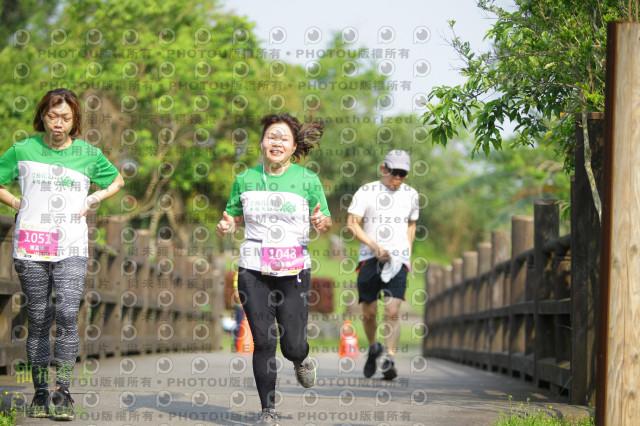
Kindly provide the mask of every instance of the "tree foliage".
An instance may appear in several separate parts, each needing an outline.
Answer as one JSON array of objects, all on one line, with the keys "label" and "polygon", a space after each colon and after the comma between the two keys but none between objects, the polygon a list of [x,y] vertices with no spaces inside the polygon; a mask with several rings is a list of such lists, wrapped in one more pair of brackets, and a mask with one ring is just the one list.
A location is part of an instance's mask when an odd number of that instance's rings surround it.
[{"label": "tree foliage", "polygon": [[[8,128],[22,129],[17,135],[33,133],[28,123],[36,103],[45,91],[57,87],[66,87],[76,91],[84,102],[85,128],[83,139],[101,148],[118,167],[127,181],[128,200],[123,204],[105,203],[109,212],[148,222],[155,228],[162,217],[166,217],[174,228],[180,231],[177,221],[198,221],[197,215],[223,197],[234,160],[235,147],[229,136],[235,126],[228,111],[229,106],[243,98],[246,90],[233,86],[233,70],[241,66],[243,78],[252,78],[262,69],[261,60],[245,55],[258,47],[247,20],[232,15],[222,14],[209,2],[192,2],[186,5],[175,2],[145,2],[141,4],[114,0],[107,8],[100,0],[88,0],[66,4],[63,11],[43,27],[30,32],[30,43],[12,45],[4,49],[1,60],[7,64],[7,74],[25,67],[24,77],[2,79],[10,96],[31,107],[5,112],[22,122]],[[258,102],[244,102],[242,110],[249,114],[258,110]],[[235,31],[241,31],[241,46],[236,43]],[[179,239],[185,244],[188,236],[184,233]]]},{"label": "tree foliage", "polygon": [[511,230],[511,217],[517,215],[533,215],[533,202],[540,199],[569,199],[570,182],[568,176],[562,171],[563,166],[551,148],[542,146],[524,150],[491,151],[487,158],[480,162],[468,158],[468,151],[474,142],[467,138],[468,142],[452,141],[447,149],[434,149],[431,155],[429,179],[430,183],[429,226],[430,240],[440,252],[450,257],[459,256],[463,250],[471,250],[479,241],[490,241],[490,232],[494,230]]},{"label": "tree foliage", "polygon": [[[527,214],[529,196],[550,197],[564,185],[552,172],[550,152],[490,155],[485,167],[469,161],[459,150],[444,150],[432,144],[428,130],[416,115],[389,115],[384,103],[388,90],[387,79],[376,71],[376,63],[366,55],[367,49],[342,44],[338,35],[329,41],[324,56],[310,58],[304,66],[291,64],[271,49],[263,48],[252,30],[254,24],[207,1],[181,2],[148,0],[142,2],[114,1],[86,0],[61,4],[46,21],[35,15],[19,26],[28,30],[28,38],[13,39],[0,53],[0,87],[7,101],[0,104],[0,154],[17,141],[33,134],[32,113],[45,91],[58,87],[69,87],[81,97],[84,117],[83,139],[99,147],[123,174],[127,186],[116,196],[104,202],[99,213],[126,216],[137,226],[154,230],[167,223],[176,231],[178,246],[192,246],[196,228],[204,226],[212,230],[220,218],[236,174],[261,162],[259,117],[269,113],[289,112],[303,121],[321,119],[326,123],[321,145],[300,163],[318,173],[324,187],[335,224],[332,232],[349,238],[343,227],[351,195],[363,184],[379,178],[380,163],[390,149],[404,149],[411,154],[413,169],[407,181],[422,195],[416,250],[428,248],[454,255],[485,237],[490,228],[508,223],[510,214]],[[452,138],[464,148],[466,135]]]},{"label": "tree foliage", "polygon": [[457,36],[454,30],[455,22],[449,22],[454,35],[450,41],[462,60],[461,74],[467,79],[464,84],[452,87],[444,86],[433,89],[429,95],[428,111],[423,115],[424,122],[429,125],[434,142],[444,145],[464,126],[476,137],[472,153],[483,152],[486,156],[492,149],[501,150],[503,146],[502,132],[506,121],[514,122],[517,137],[510,143],[510,147],[529,146],[542,139],[550,141],[563,159],[567,172],[573,168],[574,126],[574,113],[585,111],[604,111],[604,74],[606,43],[606,25],[608,21],[626,17],[625,2],[609,0],[564,1],[546,0],[515,0],[515,8],[511,10],[498,6],[493,0],[478,0],[477,5],[483,12],[496,17],[496,21],[485,37],[493,45],[487,52],[475,52],[470,44]]},{"label": "tree foliage", "polygon": [[[366,172],[364,161],[356,162],[360,173],[375,173],[375,166],[385,155],[374,149],[380,120],[346,124],[338,117],[371,117],[376,115],[376,97],[386,91],[385,78],[377,74],[374,64],[361,55],[362,50],[346,48],[336,35],[326,50],[333,53],[315,59],[312,67],[288,64],[269,50],[261,47],[252,31],[253,24],[245,18],[222,12],[219,6],[211,2],[146,1],[141,3],[111,0],[106,8],[102,0],[86,0],[60,4],[60,11],[45,21],[28,22],[28,42],[12,42],[1,51],[1,86],[9,102],[0,105],[0,115],[4,121],[0,146],[3,152],[14,142],[32,134],[31,121],[34,108],[45,91],[58,87],[66,87],[76,91],[83,102],[84,124],[83,139],[99,147],[121,171],[127,183],[125,190],[106,202],[101,211],[111,214],[122,214],[144,227],[156,229],[161,221],[167,221],[179,234],[179,245],[188,245],[189,229],[201,224],[213,228],[221,215],[235,174],[260,162],[259,140],[261,129],[257,119],[268,113],[288,112],[304,120],[319,118],[327,122],[320,150],[314,150],[306,163],[326,179],[326,191],[333,206],[338,207],[340,183],[355,175],[350,172],[341,174],[340,163],[356,156],[336,159],[349,134],[349,142],[371,154],[372,170]],[[393,133],[384,128],[386,148],[392,149]],[[404,137],[395,147],[405,144]]]},{"label": "tree foliage", "polygon": [[49,15],[53,12],[58,2],[53,0],[0,0],[0,49],[13,42],[23,43],[27,43],[29,38],[29,30],[37,26],[39,22],[44,22]]}]

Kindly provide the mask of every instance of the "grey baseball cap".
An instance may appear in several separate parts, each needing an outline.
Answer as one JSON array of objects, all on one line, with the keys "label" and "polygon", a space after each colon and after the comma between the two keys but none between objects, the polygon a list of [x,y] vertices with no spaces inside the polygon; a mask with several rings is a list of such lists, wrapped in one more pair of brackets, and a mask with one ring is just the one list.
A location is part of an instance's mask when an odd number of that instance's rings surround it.
[{"label": "grey baseball cap", "polygon": [[399,169],[406,170],[408,173],[410,170],[410,158],[408,153],[402,150],[390,150],[386,156],[384,162],[388,169]]}]

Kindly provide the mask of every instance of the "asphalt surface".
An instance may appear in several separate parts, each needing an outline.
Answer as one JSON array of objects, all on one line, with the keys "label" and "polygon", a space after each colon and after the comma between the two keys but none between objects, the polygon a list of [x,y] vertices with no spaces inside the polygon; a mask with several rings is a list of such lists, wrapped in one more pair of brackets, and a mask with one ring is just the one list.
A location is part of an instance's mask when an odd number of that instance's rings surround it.
[{"label": "asphalt surface", "polygon": [[[539,409],[565,417],[587,416],[587,407],[569,406],[565,398],[537,388],[530,382],[441,360],[401,354],[395,359],[399,376],[391,382],[381,380],[379,371],[373,379],[365,379],[362,373],[366,356],[362,354],[357,358],[339,358],[337,354],[313,354],[319,365],[317,383],[312,389],[305,389],[296,383],[292,363],[280,357],[276,401],[280,424],[310,426],[333,425],[355,426],[368,425],[490,425],[500,417],[500,410],[508,413],[522,402],[530,412]],[[252,425],[261,409],[252,373],[251,356],[217,352],[213,353],[168,353],[86,361],[76,366],[71,391],[75,401],[76,419],[72,422],[57,422],[47,419],[32,419],[19,414],[18,425],[33,425],[42,426],[55,424],[106,425]],[[0,389],[3,395],[19,392],[30,404],[33,394],[32,383],[17,383],[17,376],[0,376]]]}]

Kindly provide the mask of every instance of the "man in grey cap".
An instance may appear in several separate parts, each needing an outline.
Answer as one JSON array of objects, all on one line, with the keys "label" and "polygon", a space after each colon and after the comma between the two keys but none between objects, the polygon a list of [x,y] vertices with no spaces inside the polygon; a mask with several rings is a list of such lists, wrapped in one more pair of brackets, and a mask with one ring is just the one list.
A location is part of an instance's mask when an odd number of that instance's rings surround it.
[{"label": "man in grey cap", "polygon": [[[380,165],[381,179],[362,186],[354,195],[348,210],[347,228],[350,233],[361,242],[359,257],[357,286],[358,284],[359,301],[363,307],[363,323],[370,347],[364,370],[365,378],[373,377],[377,368],[377,359],[387,350],[381,368],[383,379],[392,381],[397,375],[393,357],[397,350],[400,332],[399,318],[398,314],[400,305],[405,298],[407,273],[410,269],[411,248],[414,240],[418,214],[418,192],[404,183],[410,170],[410,156],[403,150],[392,150],[386,156],[384,162]],[[382,334],[387,347],[376,341],[377,326],[377,298],[382,298],[385,312]]]}]

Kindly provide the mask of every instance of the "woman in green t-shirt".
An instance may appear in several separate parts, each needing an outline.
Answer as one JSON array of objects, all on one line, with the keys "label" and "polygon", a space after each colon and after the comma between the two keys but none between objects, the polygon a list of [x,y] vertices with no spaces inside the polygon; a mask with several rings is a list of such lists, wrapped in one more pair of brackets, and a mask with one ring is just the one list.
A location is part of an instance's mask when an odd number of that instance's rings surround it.
[{"label": "woman in green t-shirt", "polygon": [[[35,392],[29,413],[31,417],[52,417],[56,420],[69,420],[74,418],[73,400],[68,389],[78,350],[78,311],[87,271],[88,253],[88,235],[86,216],[90,208],[119,191],[125,184],[119,172],[98,149],[76,137],[81,135],[81,108],[76,94],[69,89],[56,89],[48,92],[38,104],[33,122],[35,131],[45,134],[16,142],[0,159],[0,202],[17,210],[13,251],[14,265],[26,298],[28,315],[27,366],[32,372]],[[54,358],[56,365],[56,387],[50,398],[48,387],[48,376],[50,361],[50,343],[49,332],[54,318],[51,300],[52,291],[55,291],[56,336],[54,346]],[[19,180],[22,198],[17,197],[3,187],[14,180]],[[88,196],[90,182],[94,182],[103,188]]]},{"label": "woman in green t-shirt", "polygon": [[233,183],[229,201],[215,232],[221,237],[237,231],[240,225],[245,224],[245,239],[240,248],[238,284],[239,295],[247,317],[254,341],[253,370],[262,407],[261,416],[256,425],[274,425],[278,423],[275,408],[275,389],[277,370],[275,355],[278,337],[283,355],[293,363],[297,380],[305,388],[313,387],[316,377],[316,365],[308,358],[309,348],[306,331],[309,307],[311,261],[307,248],[311,224],[320,233],[327,232],[331,226],[331,219],[322,185],[314,172],[293,163],[305,156],[319,143],[323,128],[322,121],[300,124],[297,119],[287,114],[265,116],[261,121],[263,128],[261,143],[264,164],[241,172]]}]

